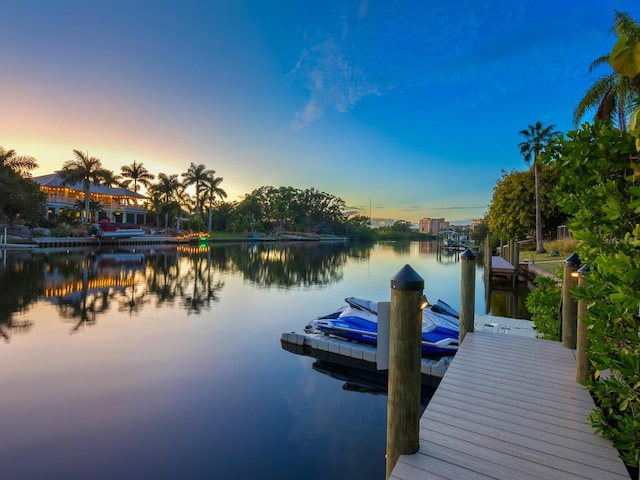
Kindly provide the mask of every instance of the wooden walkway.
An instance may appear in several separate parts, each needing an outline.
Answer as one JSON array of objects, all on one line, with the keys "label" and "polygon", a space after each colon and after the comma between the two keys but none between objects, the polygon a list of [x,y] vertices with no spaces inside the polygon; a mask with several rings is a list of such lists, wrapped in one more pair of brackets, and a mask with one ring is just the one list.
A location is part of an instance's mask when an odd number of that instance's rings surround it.
[{"label": "wooden walkway", "polygon": [[586,418],[595,405],[586,390],[575,381],[575,358],[572,350],[564,348],[560,343],[512,335],[499,335],[477,331],[468,334],[420,420],[420,446],[418,454],[400,456],[392,474],[392,479],[523,479],[630,479],[626,469],[609,442],[594,434],[592,427],[586,423]]}]

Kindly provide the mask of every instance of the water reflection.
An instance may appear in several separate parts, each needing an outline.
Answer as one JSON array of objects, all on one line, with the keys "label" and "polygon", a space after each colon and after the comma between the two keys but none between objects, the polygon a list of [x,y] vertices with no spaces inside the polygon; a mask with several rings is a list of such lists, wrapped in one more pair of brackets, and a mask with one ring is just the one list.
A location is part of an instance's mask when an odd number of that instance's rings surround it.
[{"label": "water reflection", "polygon": [[370,253],[371,245],[356,245],[341,243],[326,243],[305,242],[292,244],[260,243],[254,244],[242,251],[238,250],[229,251],[234,268],[243,274],[244,278],[261,287],[270,287],[289,288],[293,286],[299,286],[303,287],[325,285],[340,281],[343,277],[343,268],[348,258],[367,259]]},{"label": "water reflection", "polygon": [[60,317],[71,324],[71,334],[96,324],[99,317],[112,309],[129,316],[137,316],[146,307],[180,306],[188,315],[202,313],[218,302],[225,285],[225,274],[240,274],[244,279],[261,288],[277,287],[286,289],[296,287],[325,286],[343,279],[343,269],[348,259],[365,260],[369,258],[371,245],[359,245],[303,243],[267,243],[263,244],[231,244],[208,246],[186,246],[144,249],[98,250],[94,251],[78,249],[29,254],[9,255],[0,273],[0,283],[3,293],[0,297],[0,336],[8,342],[12,334],[28,332],[33,323],[24,319],[18,321],[13,319],[15,313],[25,313],[38,299],[55,305]]}]

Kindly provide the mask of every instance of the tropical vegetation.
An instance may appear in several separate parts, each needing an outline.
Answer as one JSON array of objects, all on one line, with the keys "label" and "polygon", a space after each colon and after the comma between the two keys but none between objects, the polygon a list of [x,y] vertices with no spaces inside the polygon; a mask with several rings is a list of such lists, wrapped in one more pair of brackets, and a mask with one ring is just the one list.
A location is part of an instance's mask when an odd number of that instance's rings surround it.
[{"label": "tropical vegetation", "polygon": [[82,218],[83,222],[88,222],[90,218],[90,187],[91,183],[98,184],[102,183],[109,184],[113,184],[115,180],[114,173],[103,167],[100,159],[94,157],[90,157],[89,154],[76,149],[73,150],[75,158],[64,163],[63,167],[59,174],[62,178],[64,184],[71,185],[78,183],[82,184],[84,196],[84,215]]},{"label": "tropical vegetation", "polygon": [[536,252],[541,253],[545,252],[542,233],[542,223],[540,181],[540,170],[539,155],[544,149],[546,145],[558,132],[553,131],[554,125],[543,127],[542,123],[538,121],[535,125],[531,125],[519,133],[526,139],[519,144],[520,152],[527,164],[532,163],[535,187],[535,221],[536,243]]}]

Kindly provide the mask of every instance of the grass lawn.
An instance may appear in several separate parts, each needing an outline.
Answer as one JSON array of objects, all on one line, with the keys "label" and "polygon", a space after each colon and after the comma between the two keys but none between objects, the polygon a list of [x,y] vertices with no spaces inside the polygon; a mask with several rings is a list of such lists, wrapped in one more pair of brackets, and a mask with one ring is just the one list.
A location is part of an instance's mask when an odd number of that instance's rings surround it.
[{"label": "grass lawn", "polygon": [[529,261],[535,264],[536,266],[554,274],[558,274],[558,269],[562,269],[564,262],[575,250],[575,241],[572,239],[560,240],[544,242],[544,246],[547,251],[546,253],[537,253],[533,250],[520,250],[520,261]]}]

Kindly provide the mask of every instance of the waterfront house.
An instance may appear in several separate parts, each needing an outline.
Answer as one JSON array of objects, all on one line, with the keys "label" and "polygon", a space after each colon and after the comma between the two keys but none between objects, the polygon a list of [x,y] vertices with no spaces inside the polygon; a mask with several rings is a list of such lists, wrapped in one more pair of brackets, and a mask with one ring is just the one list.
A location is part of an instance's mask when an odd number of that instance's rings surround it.
[{"label": "waterfront house", "polygon": [[[105,219],[115,223],[125,223],[146,224],[147,209],[144,204],[147,197],[136,192],[120,187],[110,187],[103,185],[97,185],[92,182],[90,186],[90,201],[99,202],[102,208],[96,220]],[[56,172],[51,174],[31,178],[39,185],[41,190],[47,194],[47,199],[45,215],[47,219],[57,216],[63,209],[72,210],[76,208],[78,201],[84,202],[84,194],[82,182],[64,185],[59,174]]]}]

